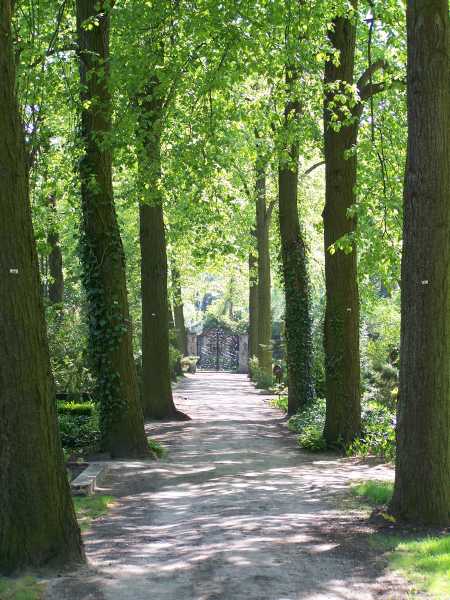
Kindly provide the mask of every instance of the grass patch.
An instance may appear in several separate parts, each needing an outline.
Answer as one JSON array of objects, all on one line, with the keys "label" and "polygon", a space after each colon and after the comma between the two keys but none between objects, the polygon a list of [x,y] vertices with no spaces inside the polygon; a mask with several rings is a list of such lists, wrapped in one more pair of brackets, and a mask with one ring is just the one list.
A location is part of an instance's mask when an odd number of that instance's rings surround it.
[{"label": "grass patch", "polygon": [[[410,534],[406,533],[407,537],[396,535],[375,534],[372,538],[371,543],[379,552],[386,552],[390,567],[398,571],[409,580],[418,588],[425,591],[433,597],[442,600],[450,600],[450,534],[437,537],[422,537],[408,538]],[[393,483],[380,481],[368,481],[352,486],[351,494],[371,505],[384,505],[390,501],[393,491]]]},{"label": "grass patch", "polygon": [[0,578],[0,600],[41,600],[44,594],[45,588],[44,584],[38,583],[34,577],[26,576],[19,579]]},{"label": "grass patch", "polygon": [[379,533],[372,536],[371,545],[380,552],[388,552],[387,557],[391,569],[396,570],[411,582],[417,589],[427,592],[430,596],[439,600],[450,600],[450,535],[445,535],[438,537],[423,537],[419,539],[407,539],[398,535],[387,535]]},{"label": "grass patch", "polygon": [[288,409],[288,400],[287,396],[278,396],[277,398],[270,400],[270,404],[274,407],[279,409],[286,413],[287,413]]},{"label": "grass patch", "polygon": [[76,514],[81,531],[87,530],[90,526],[93,520],[107,513],[109,507],[113,506],[114,500],[113,496],[101,495],[95,495],[91,496],[77,496],[73,498]]},{"label": "grass patch", "polygon": [[440,537],[428,537],[421,540],[404,541],[397,546],[390,558],[390,563],[393,568],[402,572],[417,585],[435,597],[441,600],[450,598],[450,534]]},{"label": "grass patch", "polygon": [[150,449],[157,458],[161,458],[167,455],[168,451],[164,446],[155,440],[148,438],[148,445]]},{"label": "grass patch", "polygon": [[352,495],[363,499],[370,504],[375,506],[387,504],[391,499],[393,491],[393,482],[375,481],[367,481],[355,485],[351,487],[351,491]]}]

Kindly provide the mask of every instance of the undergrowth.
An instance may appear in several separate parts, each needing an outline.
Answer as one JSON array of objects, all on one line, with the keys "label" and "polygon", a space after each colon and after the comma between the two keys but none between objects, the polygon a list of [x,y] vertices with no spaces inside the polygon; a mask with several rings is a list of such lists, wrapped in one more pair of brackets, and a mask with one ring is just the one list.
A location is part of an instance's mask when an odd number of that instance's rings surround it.
[{"label": "undergrowth", "polygon": [[73,498],[77,518],[81,531],[84,531],[89,528],[93,520],[107,513],[108,509],[113,505],[115,499],[111,496],[105,495],[95,495],[91,496],[77,496]]},{"label": "undergrowth", "polygon": [[165,456],[168,452],[166,448],[161,444],[155,440],[153,439],[148,438],[148,445],[151,451],[157,458],[161,458]]},{"label": "undergrowth", "polygon": [[393,490],[393,482],[377,481],[366,481],[357,484],[351,487],[351,491],[352,495],[363,499],[373,506],[388,504],[392,496]]},{"label": "undergrowth", "polygon": [[[377,456],[387,461],[393,461],[395,457],[395,417],[391,410],[384,406],[375,402],[371,402],[363,405],[362,416],[362,429],[360,437],[353,442],[343,450],[347,456]],[[326,411],[326,401],[319,398],[304,410],[289,419],[289,429],[294,432],[299,433],[298,442],[303,449],[318,452],[326,449],[326,444],[323,433]],[[287,397],[280,397],[272,402],[279,408],[287,412]]]}]

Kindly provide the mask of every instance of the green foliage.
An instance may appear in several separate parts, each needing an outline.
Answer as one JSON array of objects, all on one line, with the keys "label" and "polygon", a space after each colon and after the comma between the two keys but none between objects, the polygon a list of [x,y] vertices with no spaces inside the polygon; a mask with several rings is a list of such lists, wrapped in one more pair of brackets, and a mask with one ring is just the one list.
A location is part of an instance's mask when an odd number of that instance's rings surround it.
[{"label": "green foliage", "polygon": [[318,399],[302,411],[289,419],[288,425],[290,430],[299,433],[298,442],[301,448],[314,452],[319,452],[326,449],[326,443],[323,435],[323,431],[325,420],[325,416],[326,404],[324,399]]},{"label": "green foliage", "polygon": [[253,380],[257,388],[261,389],[268,390],[272,387],[274,382],[272,374],[268,375],[259,367],[259,362],[257,357],[253,357],[249,359],[249,369],[251,376],[252,382]]},{"label": "green foliage", "polygon": [[367,456],[372,455],[377,456],[388,461],[393,461],[395,457],[395,415],[391,410],[380,404],[372,403],[363,406],[362,417],[362,430],[361,437],[352,442],[347,449],[347,455]]},{"label": "green foliage", "polygon": [[271,400],[270,403],[273,406],[281,410],[286,413],[287,413],[288,409],[288,400],[287,396],[279,396],[276,398]]},{"label": "green foliage", "polygon": [[232,334],[237,335],[247,333],[248,329],[248,322],[245,320],[238,320],[230,318],[228,315],[218,315],[210,310],[204,315],[203,328],[204,330],[216,328],[220,328],[228,331]]},{"label": "green foliage", "polygon": [[58,414],[62,415],[83,416],[94,416],[96,409],[94,403],[90,402],[77,403],[75,402],[59,402],[57,405],[57,410]]},{"label": "green foliage", "polygon": [[[278,163],[286,158],[286,145],[295,141],[300,147],[299,211],[308,269],[302,275],[311,281],[311,306],[306,306],[297,289],[286,290],[294,310],[288,309],[292,373],[313,350],[312,377],[301,373],[297,379],[307,385],[306,396],[324,396],[323,317],[323,219],[324,168],[306,175],[307,168],[321,159],[322,146],[323,66],[329,49],[325,32],[337,10],[348,11],[349,2],[315,2],[308,4],[285,2],[218,3],[213,1],[162,3],[140,1],[116,4],[111,23],[111,85],[114,126],[109,143],[114,151],[114,190],[126,261],[135,354],[139,357],[141,321],[138,203],[149,195],[137,164],[142,142],[137,129],[138,110],[148,81],[156,71],[166,106],[161,118],[161,175],[155,188],[163,197],[167,238],[171,252],[183,266],[182,281],[188,320],[195,324],[205,315],[200,299],[212,291],[215,299],[206,314],[205,325],[222,327],[234,333],[246,332],[247,272],[242,266],[253,243],[251,232],[254,214],[255,126],[268,164],[267,199],[276,199]],[[86,295],[81,291],[80,262],[76,252],[80,223],[79,182],[75,168],[82,152],[77,138],[79,81],[73,45],[73,10],[45,0],[31,19],[26,5],[15,13],[19,100],[27,134],[27,150],[36,154],[31,173],[32,206],[44,292],[47,284],[47,236],[50,225],[58,225],[64,262],[65,292],[64,309],[48,307],[47,315],[52,367],[58,391],[94,391],[105,420],[108,412],[120,414],[119,383],[106,358],[107,349],[115,346],[125,326],[110,307],[98,277],[98,264],[87,239],[80,240]],[[362,438],[352,444],[349,452],[393,457],[397,370],[395,354],[399,344],[399,282],[402,214],[402,187],[406,142],[405,88],[389,84],[403,74],[405,62],[405,10],[399,1],[374,2],[375,25],[371,34],[372,60],[387,59],[390,68],[375,75],[374,84],[385,80],[388,88],[364,109],[358,145],[357,204],[348,211],[358,217],[357,243],[360,272],[364,409]],[[366,4],[359,4],[355,82],[367,67],[368,26]],[[321,400],[310,409],[312,421],[300,425],[305,446],[320,447],[324,413]],[[78,433],[86,443],[96,429],[61,414],[63,439],[75,448]],[[283,116],[286,99],[299,99],[305,111],[299,121],[285,126]],[[283,75],[287,62],[299,63],[300,83],[287,91]],[[280,250],[275,203],[271,231],[271,257],[277,262]],[[279,274],[273,286],[275,318],[285,315]],[[358,99],[352,87],[335,100],[344,111]],[[180,373],[180,356],[172,340],[170,358],[172,379]],[[270,388],[272,381],[254,366],[254,376],[261,388]],[[48,195],[57,195],[57,216],[48,211]],[[136,22],[149,25],[136,37]],[[111,237],[109,250],[116,251],[119,241]],[[348,247],[350,240],[341,239],[337,245]]]},{"label": "green foliage", "polygon": [[88,363],[87,348],[87,327],[78,308],[71,306],[64,308],[57,308],[51,306],[47,307],[47,316],[48,336],[50,351],[52,370],[54,377],[57,391],[68,392],[82,392],[92,389],[93,383]]},{"label": "green foliage", "polygon": [[62,446],[66,453],[70,454],[74,453],[81,454],[94,451],[99,448],[101,436],[99,426],[99,419],[96,411],[92,411],[91,415],[73,413],[69,412],[58,415],[58,419]]},{"label": "green foliage", "polygon": [[[391,462],[395,457],[395,417],[391,410],[380,404],[371,403],[363,405],[362,416],[362,432],[361,437],[352,442],[346,450],[347,456],[377,456]],[[326,411],[326,403],[324,399],[319,399],[303,411],[291,417],[289,421],[289,429],[300,434],[298,440],[299,445],[303,448],[313,451],[319,451],[327,449],[323,434]]]},{"label": "green foliage", "polygon": [[114,497],[106,495],[93,495],[91,496],[75,496],[73,500],[77,518],[81,531],[87,530],[90,526],[93,520],[107,513],[109,508],[114,504]]},{"label": "green foliage", "polygon": [[365,323],[363,327],[362,344],[362,362],[364,397],[366,403],[374,402],[383,404],[394,412],[397,400],[399,380],[399,363],[400,315],[399,295],[397,291],[390,296],[386,297],[378,295],[366,300],[365,313]]},{"label": "green foliage", "polygon": [[198,356],[186,356],[181,359],[181,365],[183,372],[194,373],[196,372],[196,369],[199,358]]},{"label": "green foliage", "polygon": [[393,482],[377,481],[365,481],[351,487],[351,493],[355,496],[363,499],[373,505],[387,505],[391,498],[393,491]]},{"label": "green foliage", "polygon": [[45,587],[44,583],[38,582],[34,577],[26,576],[17,579],[9,578],[0,578],[0,596],[1,600],[40,600],[44,597]]},{"label": "green foliage", "polygon": [[162,444],[153,439],[149,438],[148,439],[148,444],[149,448],[152,452],[157,458],[162,458],[167,455],[168,451]]},{"label": "green foliage", "polygon": [[181,374],[181,366],[180,362],[182,356],[180,351],[171,343],[169,345],[169,360],[170,376],[173,381],[176,381],[177,377]]}]

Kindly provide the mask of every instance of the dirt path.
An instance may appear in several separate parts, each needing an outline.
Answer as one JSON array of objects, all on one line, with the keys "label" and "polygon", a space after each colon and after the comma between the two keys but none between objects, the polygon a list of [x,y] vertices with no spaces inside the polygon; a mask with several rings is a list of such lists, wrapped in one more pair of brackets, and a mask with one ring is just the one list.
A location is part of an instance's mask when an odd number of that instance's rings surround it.
[{"label": "dirt path", "polygon": [[388,468],[348,459],[309,455],[298,450],[294,436],[286,430],[283,414],[269,406],[266,400],[242,375],[203,373],[187,378],[177,390],[178,406],[194,418],[191,422],[155,424],[149,426],[150,435],[169,447],[168,457],[159,462],[122,462],[114,464],[105,492],[117,497],[117,503],[107,516],[99,519],[84,537],[90,567],[61,578],[50,586],[49,600],[249,600],[390,599],[407,597],[400,581],[383,573],[384,565],[368,547],[366,537],[371,532],[358,514],[342,507],[342,496],[351,480],[388,478],[393,475]]}]

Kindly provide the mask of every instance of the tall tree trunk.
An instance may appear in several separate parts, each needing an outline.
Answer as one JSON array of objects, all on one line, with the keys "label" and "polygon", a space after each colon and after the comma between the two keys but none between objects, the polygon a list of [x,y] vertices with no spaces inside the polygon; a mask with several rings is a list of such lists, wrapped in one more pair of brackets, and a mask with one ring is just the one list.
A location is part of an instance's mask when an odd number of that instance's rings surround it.
[{"label": "tall tree trunk", "polygon": [[101,423],[104,447],[115,457],[124,456],[145,456],[149,451],[145,434],[132,346],[132,333],[127,294],[124,253],[115,211],[112,184],[112,155],[110,147],[111,123],[111,101],[109,87],[109,10],[107,2],[92,0],[77,0],[77,21],[82,112],[81,132],[84,152],[80,165],[82,207],[82,238],[81,243],[84,274],[83,278],[89,305],[90,345],[92,359],[96,380],[96,395],[100,403]]},{"label": "tall tree trunk", "polygon": [[180,279],[180,273],[176,267],[172,267],[172,288],[173,296],[174,318],[177,340],[178,349],[183,356],[187,356],[187,333],[184,316],[184,309]]},{"label": "tall tree trunk", "polygon": [[250,250],[249,257],[249,326],[248,349],[249,360],[257,356],[258,342],[258,284],[257,259],[254,253],[254,250]]},{"label": "tall tree trunk", "polygon": [[[357,162],[355,149],[360,116],[356,114],[352,123],[335,130],[331,118],[337,110],[335,99],[337,94],[348,94],[347,89],[353,84],[356,35],[356,25],[349,18],[339,17],[334,20],[329,36],[333,48],[339,52],[339,64],[335,64],[333,56],[326,62],[325,73],[324,145],[326,169],[326,200],[323,215],[324,229],[326,289],[326,301],[324,337],[326,387],[326,420],[324,434],[329,445],[346,444],[354,439],[360,432],[361,420],[360,386],[359,315],[359,299],[357,275],[357,261],[356,244],[352,242],[351,253],[334,247],[332,253],[329,248],[344,235],[352,236],[356,229],[356,218],[348,216],[348,210],[356,203],[355,193]],[[333,109],[327,108],[331,102],[335,103]],[[339,116],[342,120],[346,117],[342,112]],[[356,10],[356,0],[352,3]]]},{"label": "tall tree trunk", "polygon": [[0,365],[0,572],[6,574],[21,568],[40,566],[51,561],[62,564],[83,559],[79,528],[76,521],[64,464],[57,424],[55,394],[51,374],[43,306],[41,297],[38,262],[32,225],[23,135],[15,95],[15,64],[11,31],[12,1],[4,0],[0,5],[0,128],[2,139],[0,146],[0,237],[2,244],[0,263],[3,280],[0,286],[0,337],[2,346]]},{"label": "tall tree trunk", "polygon": [[168,327],[169,331],[175,329],[175,324],[174,315],[171,304],[169,301],[168,306]]},{"label": "tall tree trunk", "polygon": [[257,291],[258,295],[257,350],[257,355],[259,366],[262,372],[269,378],[272,374],[272,359],[271,336],[272,331],[271,314],[271,284],[270,261],[269,233],[271,214],[266,205],[266,187],[265,172],[264,168],[258,165],[256,175],[256,233],[258,253],[258,284]]},{"label": "tall tree trunk", "polygon": [[450,116],[449,16],[447,0],[409,0],[407,15],[408,45],[408,151],[405,187],[402,272],[402,312],[399,404],[398,408],[396,478],[391,510],[399,517],[434,525],[444,525],[450,522],[450,299],[449,291],[450,243],[450,163],[449,150]]},{"label": "tall tree trunk", "polygon": [[47,242],[50,247],[50,253],[48,257],[48,263],[50,279],[48,286],[48,297],[51,304],[62,304],[64,295],[64,284],[63,267],[62,254],[60,246],[59,234],[56,223],[56,197],[54,194],[49,197],[49,203],[52,214],[52,220],[49,233],[48,232]]},{"label": "tall tree trunk", "polygon": [[142,403],[145,416],[152,419],[187,418],[184,414],[177,410],[173,400],[170,377],[168,313],[169,309],[167,284],[168,276],[167,254],[163,208],[163,198],[158,186],[161,173],[161,136],[163,101],[159,94],[159,81],[155,75],[145,88],[142,97],[138,98],[139,124],[138,135],[141,139],[143,148],[139,156],[141,174],[149,183],[149,194],[140,205],[141,284],[142,308],[142,332],[143,396]]},{"label": "tall tree trunk", "polygon": [[[296,140],[289,144],[280,160],[279,167],[279,222],[282,251],[282,259],[285,299],[286,358],[288,374],[288,414],[292,414],[303,408],[313,399],[314,391],[312,372],[312,334],[311,327],[309,287],[306,250],[300,226],[297,203],[299,146]],[[287,130],[292,119],[297,120],[301,114],[300,103],[295,100],[288,100],[285,109],[285,129]],[[292,68],[287,66],[287,93],[291,94],[296,75]]]}]

